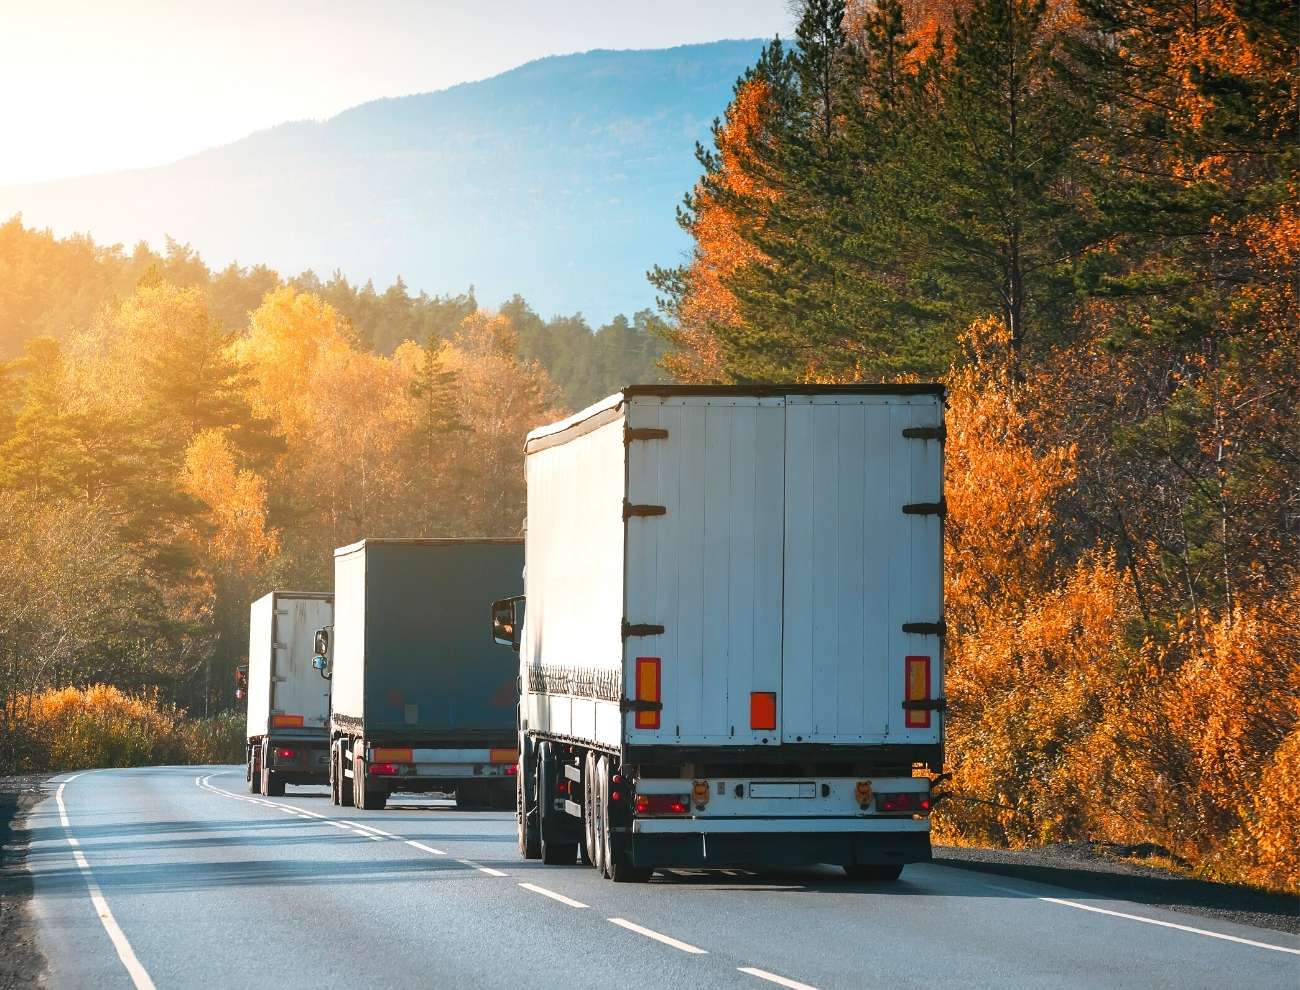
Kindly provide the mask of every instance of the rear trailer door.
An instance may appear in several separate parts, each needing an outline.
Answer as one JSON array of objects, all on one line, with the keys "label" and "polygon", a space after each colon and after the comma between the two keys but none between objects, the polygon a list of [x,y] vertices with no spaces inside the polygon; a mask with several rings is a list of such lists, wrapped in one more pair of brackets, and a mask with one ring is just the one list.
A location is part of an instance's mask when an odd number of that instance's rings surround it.
[{"label": "rear trailer door", "polygon": [[628,699],[644,708],[625,717],[625,737],[631,745],[665,744],[702,745],[777,744],[781,739],[782,547],[786,431],[784,399],[737,396],[635,397],[627,411],[626,573],[624,663]]},{"label": "rear trailer door", "polygon": [[312,665],[315,631],[333,623],[333,602],[327,597],[293,597],[276,594],[274,602],[271,703],[271,728],[322,728],[328,723],[330,683]]},{"label": "rear trailer door", "polygon": [[781,739],[787,743],[939,743],[940,713],[921,707],[905,710],[905,699],[922,702],[941,693],[940,621],[942,614],[942,487],[941,398],[933,395],[825,395],[787,396],[785,413],[783,662]]}]

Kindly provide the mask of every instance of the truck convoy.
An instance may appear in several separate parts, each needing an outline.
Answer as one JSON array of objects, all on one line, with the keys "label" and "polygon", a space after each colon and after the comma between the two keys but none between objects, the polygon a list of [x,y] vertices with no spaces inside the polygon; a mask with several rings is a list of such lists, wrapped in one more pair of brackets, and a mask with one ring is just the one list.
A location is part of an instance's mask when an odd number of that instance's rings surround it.
[{"label": "truck convoy", "polygon": [[251,604],[248,664],[243,687],[247,694],[246,773],[250,791],[270,796],[284,795],[286,784],[326,783],[328,776],[329,685],[313,667],[313,631],[331,622],[333,596],[328,593],[273,591]]},{"label": "truck convoy", "polygon": [[328,664],[333,705],[329,729],[329,777],[332,803],[367,809],[383,808],[392,792],[455,792],[459,807],[511,807],[515,796],[517,673],[515,656],[494,644],[483,628],[482,612],[498,590],[522,591],[523,545],[519,539],[420,540],[369,539],[335,551],[335,611],[332,641],[318,641],[318,654],[332,653]]},{"label": "truck convoy", "polygon": [[526,440],[526,595],[493,603],[494,637],[519,649],[520,688],[516,817],[521,854],[550,863],[573,863],[579,854],[615,881],[644,881],[655,868],[839,864],[855,879],[894,879],[906,863],[929,859],[930,768],[941,768],[943,738],[942,657],[943,393],[940,385],[785,387],[633,386],[557,424],[532,431]]}]

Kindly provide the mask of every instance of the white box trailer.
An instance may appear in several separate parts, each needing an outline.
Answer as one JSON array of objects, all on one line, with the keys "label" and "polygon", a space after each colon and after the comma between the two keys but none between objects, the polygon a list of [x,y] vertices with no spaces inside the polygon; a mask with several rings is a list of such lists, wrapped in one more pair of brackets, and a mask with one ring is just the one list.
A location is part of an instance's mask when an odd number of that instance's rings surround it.
[{"label": "white box trailer", "polygon": [[332,623],[333,597],[330,593],[274,591],[253,602],[250,609],[250,631],[247,675],[247,726],[246,775],[252,792],[282,796],[286,783],[328,783],[328,729],[330,710],[330,684],[313,665],[315,631]]},{"label": "white box trailer", "polygon": [[519,831],[523,855],[570,863],[580,851],[614,879],[644,879],[656,867],[834,863],[863,878],[895,878],[904,863],[929,859],[929,778],[922,770],[942,767],[942,493],[943,389],[936,384],[742,387],[634,386],[528,437],[525,614],[520,600],[497,602],[493,618],[499,640],[516,639],[521,655]]}]

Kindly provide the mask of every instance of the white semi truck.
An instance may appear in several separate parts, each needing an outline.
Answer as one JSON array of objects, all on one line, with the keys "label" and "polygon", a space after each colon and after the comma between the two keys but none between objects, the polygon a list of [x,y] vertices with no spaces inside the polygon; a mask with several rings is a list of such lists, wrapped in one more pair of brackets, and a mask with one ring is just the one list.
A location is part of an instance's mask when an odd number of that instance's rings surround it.
[{"label": "white semi truck", "polygon": [[243,688],[247,694],[247,722],[246,775],[251,792],[272,796],[283,795],[286,784],[329,783],[328,732],[330,709],[330,685],[313,666],[315,630],[332,622],[333,596],[328,593],[272,591],[251,605],[248,663]]},{"label": "white semi truck", "polygon": [[936,384],[772,387],[634,386],[526,438],[527,507],[525,596],[493,603],[494,636],[520,650],[518,825],[521,854],[550,863],[589,861],[615,881],[646,880],[655,868],[838,864],[858,880],[896,879],[905,863],[929,859],[930,772],[942,767],[943,722],[942,479],[944,390]]}]

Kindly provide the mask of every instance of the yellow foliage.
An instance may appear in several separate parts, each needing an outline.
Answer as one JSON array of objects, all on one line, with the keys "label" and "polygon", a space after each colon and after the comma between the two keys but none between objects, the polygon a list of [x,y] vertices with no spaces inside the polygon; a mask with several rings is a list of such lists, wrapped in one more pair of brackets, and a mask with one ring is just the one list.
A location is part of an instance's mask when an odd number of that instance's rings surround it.
[{"label": "yellow foliage", "polygon": [[19,750],[30,754],[23,768],[32,771],[217,762],[239,762],[242,758],[244,719],[230,712],[207,720],[189,720],[182,710],[159,700],[156,695],[131,695],[109,685],[93,685],[84,689],[68,688],[48,690],[33,697],[28,717],[19,724],[19,732],[27,736]]},{"label": "yellow foliage", "polygon": [[205,430],[194,437],[187,451],[181,481],[184,489],[208,506],[214,530],[207,542],[211,558],[241,574],[251,573],[263,562],[277,554],[279,546],[279,535],[267,526],[267,485],[255,471],[237,468],[234,450],[219,430]]}]

